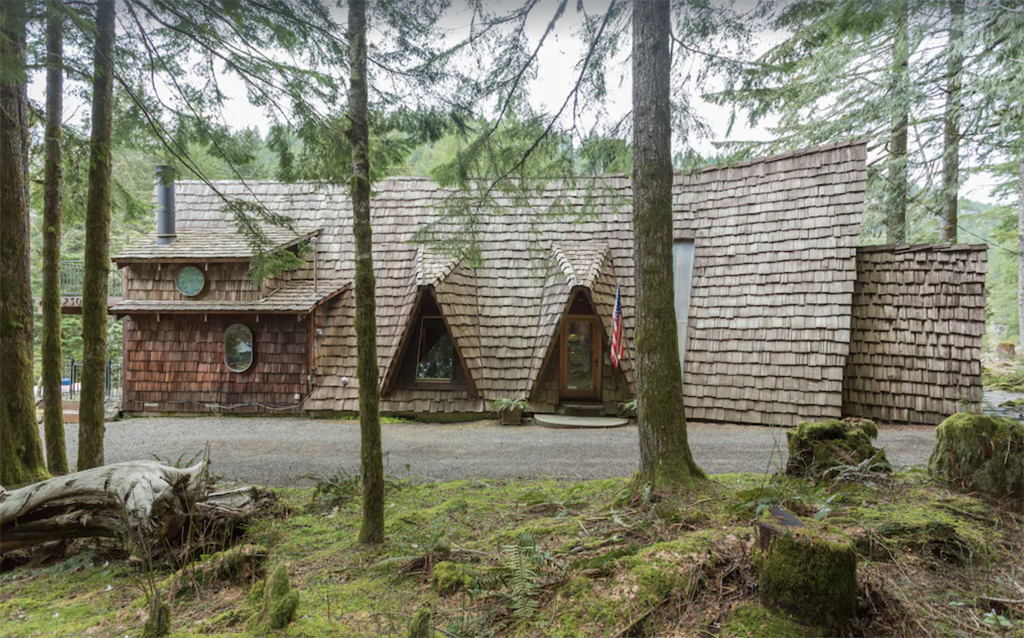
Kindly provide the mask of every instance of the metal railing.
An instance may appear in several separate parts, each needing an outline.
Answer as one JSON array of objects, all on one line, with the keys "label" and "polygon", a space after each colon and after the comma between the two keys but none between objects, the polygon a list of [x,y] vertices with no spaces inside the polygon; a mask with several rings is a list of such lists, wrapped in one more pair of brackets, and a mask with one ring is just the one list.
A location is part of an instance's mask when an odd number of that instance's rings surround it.
[{"label": "metal railing", "polygon": [[[84,260],[61,260],[60,279],[62,296],[81,296],[83,292],[84,270]],[[122,272],[111,265],[108,280],[108,296],[122,296]]]},{"label": "metal railing", "polygon": [[[80,395],[83,363],[72,358],[63,362],[62,370],[61,393],[65,399],[74,400]],[[108,359],[105,371],[105,395],[109,398],[120,398],[122,394],[122,370],[120,362]]]}]

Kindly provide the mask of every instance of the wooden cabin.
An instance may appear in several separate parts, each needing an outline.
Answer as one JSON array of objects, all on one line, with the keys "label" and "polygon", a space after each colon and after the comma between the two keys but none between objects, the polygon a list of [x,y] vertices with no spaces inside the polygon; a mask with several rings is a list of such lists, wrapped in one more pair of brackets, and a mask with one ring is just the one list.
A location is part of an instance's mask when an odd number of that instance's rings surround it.
[{"label": "wooden cabin", "polygon": [[[985,246],[961,245],[857,247],[866,186],[865,144],[851,141],[675,176],[673,274],[687,417],[694,420],[789,425],[803,420],[854,415],[886,422],[933,423],[981,400],[981,341],[985,326]],[[488,413],[495,399],[526,397],[537,412],[553,412],[569,405],[611,414],[636,394],[632,360],[635,323],[630,184],[625,176],[598,176],[569,187],[552,182],[525,203],[497,198],[501,211],[481,211],[474,233],[476,253],[447,253],[412,241],[415,232],[459,223],[442,215],[454,194],[425,178],[393,177],[378,184],[372,204],[381,407],[384,413],[460,417]],[[176,239],[161,246],[157,233],[113,258],[125,272],[125,298],[112,309],[125,318],[124,409],[130,412],[272,412],[350,413],[359,410],[354,323],[352,214],[344,189],[310,183],[224,182],[178,182],[173,199]],[[269,228],[276,251],[310,244],[303,267],[257,286],[246,278],[252,253],[224,205],[224,196],[256,202],[294,220],[294,230]],[[620,367],[610,365],[608,343],[617,288],[621,293],[626,349]]]}]

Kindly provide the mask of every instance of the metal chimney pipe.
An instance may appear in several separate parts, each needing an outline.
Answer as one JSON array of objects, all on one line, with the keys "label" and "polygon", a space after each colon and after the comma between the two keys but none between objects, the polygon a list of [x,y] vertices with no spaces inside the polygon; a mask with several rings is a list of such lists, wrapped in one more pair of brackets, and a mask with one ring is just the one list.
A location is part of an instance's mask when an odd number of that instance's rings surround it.
[{"label": "metal chimney pipe", "polygon": [[157,234],[156,245],[171,245],[176,239],[175,224],[175,172],[173,167],[159,164],[156,168],[157,192],[157,209],[156,218]]}]

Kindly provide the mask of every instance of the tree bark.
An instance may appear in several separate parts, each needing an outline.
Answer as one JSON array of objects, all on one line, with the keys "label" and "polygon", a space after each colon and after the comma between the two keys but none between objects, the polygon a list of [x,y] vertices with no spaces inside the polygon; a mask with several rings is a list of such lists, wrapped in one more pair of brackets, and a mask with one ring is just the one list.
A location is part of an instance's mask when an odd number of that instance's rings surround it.
[{"label": "tree bark", "polygon": [[27,7],[24,2],[1,2],[0,10],[0,58],[3,62],[3,72],[0,76],[0,483],[11,485],[39,480],[47,476],[37,423],[34,399],[33,351],[33,306],[30,271],[30,236],[28,174],[28,128],[27,105],[26,34]]},{"label": "tree bark", "polygon": [[367,50],[366,0],[350,0],[348,28],[350,68],[349,114],[351,125],[348,134],[352,149],[353,171],[351,186],[355,248],[355,325],[357,337],[357,374],[359,382],[360,425],[361,433],[361,466],[363,490],[363,517],[359,537],[359,543],[376,544],[384,540],[384,484],[379,407],[380,394],[377,359],[375,281],[372,251],[372,231],[370,215],[370,181],[368,121]]},{"label": "tree bark", "polygon": [[960,129],[962,98],[962,84],[963,54],[962,47],[965,4],[964,0],[950,0],[951,19],[947,53],[946,98],[944,121],[944,137],[941,206],[942,219],[941,242],[956,243],[958,230],[959,147],[961,133]]},{"label": "tree bark", "polygon": [[61,389],[62,363],[61,338],[61,298],[60,281],[63,167],[62,158],[63,24],[60,8],[48,2],[46,27],[47,67],[45,149],[43,225],[43,246],[42,341],[41,345],[45,438],[48,469],[52,474],[63,474],[69,471],[66,450]]},{"label": "tree bark", "polygon": [[1024,350],[1024,131],[1022,131],[1021,147],[1019,159],[1018,172],[1018,271],[1018,314],[1019,340],[1021,347],[1020,351]]},{"label": "tree bark", "polygon": [[891,128],[889,182],[890,200],[887,213],[887,238],[890,243],[906,243],[906,223],[908,184],[908,174],[907,153],[910,103],[909,96],[909,39],[908,6],[906,0],[902,0],[896,8],[896,18],[893,66],[893,123]]},{"label": "tree bark", "polygon": [[89,186],[85,219],[86,228],[82,312],[83,361],[80,412],[80,429],[78,463],[79,470],[102,466],[104,461],[104,416],[108,313],[107,308],[109,264],[109,236],[111,193],[111,152],[113,97],[113,62],[115,38],[115,0],[99,0],[97,7],[97,36],[95,45],[90,155]]},{"label": "tree bark", "polygon": [[636,378],[638,393],[638,420],[640,440],[640,466],[636,481],[666,488],[685,486],[705,476],[694,461],[689,448],[683,402],[681,366],[678,353],[674,299],[672,257],[672,188],[670,96],[670,0],[634,0],[632,34],[634,141],[633,196],[634,255],[636,283]]}]

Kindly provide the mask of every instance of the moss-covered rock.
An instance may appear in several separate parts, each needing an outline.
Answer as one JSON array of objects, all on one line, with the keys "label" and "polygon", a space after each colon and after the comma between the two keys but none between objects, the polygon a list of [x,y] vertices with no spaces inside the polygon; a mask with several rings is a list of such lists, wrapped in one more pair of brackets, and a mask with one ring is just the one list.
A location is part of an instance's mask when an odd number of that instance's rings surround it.
[{"label": "moss-covered rock", "polygon": [[1024,424],[1007,418],[996,418],[980,414],[957,414],[948,418],[936,428],[936,442],[928,463],[929,473],[935,478],[952,483],[965,490],[980,492],[999,498],[1024,496]]},{"label": "moss-covered rock", "polygon": [[170,607],[162,598],[159,594],[153,593],[149,599],[149,615],[143,629],[142,638],[160,638],[170,634]]},{"label": "moss-covered rock", "polygon": [[780,529],[771,541],[760,562],[759,583],[761,601],[764,606],[772,610],[791,614],[799,620],[812,624],[835,628],[844,626],[857,615],[856,551],[853,543],[844,536],[805,527],[794,529]]},{"label": "moss-covered rock", "polygon": [[254,633],[264,633],[268,630],[281,630],[287,627],[295,618],[299,603],[299,594],[291,588],[286,565],[280,564],[262,588],[262,603],[258,612],[249,619],[247,628]]},{"label": "moss-covered rock", "polygon": [[434,567],[431,579],[438,593],[442,595],[450,594],[464,588],[468,588],[472,583],[472,579],[464,565],[450,561],[438,562]]},{"label": "moss-covered rock", "polygon": [[786,470],[787,474],[817,479],[830,469],[841,466],[857,465],[866,460],[873,459],[879,469],[890,470],[884,451],[873,446],[872,441],[878,437],[877,427],[872,421],[860,419],[830,420],[815,422],[800,422],[795,432],[788,433],[789,449],[789,458]]}]

